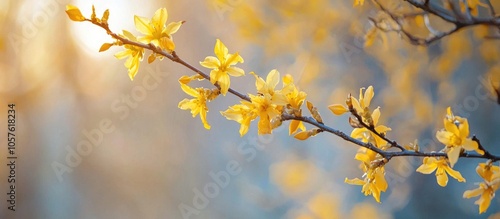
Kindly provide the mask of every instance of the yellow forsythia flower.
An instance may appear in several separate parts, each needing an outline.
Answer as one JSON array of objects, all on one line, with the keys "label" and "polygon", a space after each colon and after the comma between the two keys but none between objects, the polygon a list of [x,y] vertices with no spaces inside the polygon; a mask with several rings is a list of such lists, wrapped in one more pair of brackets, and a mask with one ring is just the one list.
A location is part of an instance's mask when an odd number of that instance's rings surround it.
[{"label": "yellow forsythia flower", "polygon": [[248,131],[251,121],[255,119],[258,115],[254,112],[255,106],[250,102],[242,100],[241,103],[233,106],[231,106],[225,111],[220,113],[224,116],[229,120],[232,120],[237,122],[241,124],[239,131],[240,135],[241,136],[245,135]]},{"label": "yellow forsythia flower", "polygon": [[500,167],[492,165],[492,163],[480,163],[476,169],[476,171],[484,180],[484,182],[479,183],[479,187],[475,189],[465,191],[463,195],[464,198],[470,198],[478,196],[482,196],[474,203],[479,206],[479,213],[484,213],[488,208],[491,203],[491,201],[495,196],[495,191],[500,188]]},{"label": "yellow forsythia flower", "polygon": [[[116,58],[121,59],[128,57],[128,58],[125,63],[125,67],[130,70],[129,71],[129,76],[131,80],[133,80],[138,71],[140,63],[140,61],[142,61],[144,53],[144,49],[143,48],[126,44],[128,45],[124,45],[125,50],[117,53],[115,55]],[[123,37],[133,41],[137,41],[136,37],[129,32],[125,30],[123,30]]]},{"label": "yellow forsythia flower", "polygon": [[140,37],[139,40],[144,43],[151,43],[163,49],[165,49],[171,52],[175,50],[175,45],[173,41],[172,34],[176,33],[184,21],[176,22],[172,22],[165,26],[168,16],[168,11],[164,8],[159,8],[155,13],[151,20],[138,16],[134,16],[134,20],[136,29],[143,34],[145,34],[145,36]]},{"label": "yellow forsythia flower", "polygon": [[423,160],[423,164],[415,171],[425,174],[429,174],[435,171],[436,169],[436,176],[437,182],[440,186],[444,187],[447,185],[448,181],[448,177],[446,173],[447,173],[451,176],[456,179],[460,182],[465,182],[465,180],[459,172],[454,170],[448,165],[448,161],[444,158],[425,157]]},{"label": "yellow forsythia flower", "polygon": [[452,112],[450,106],[447,109],[447,115],[444,121],[444,125],[445,129],[437,131],[436,137],[441,143],[445,144],[447,149],[447,154],[452,168],[459,158],[461,149],[467,150],[469,151],[474,150],[480,154],[484,154],[484,151],[478,149],[478,145],[477,142],[473,141],[469,138],[469,125],[467,119],[458,116],[454,116]]},{"label": "yellow forsythia flower", "polygon": [[218,83],[220,85],[222,94],[225,96],[230,86],[230,80],[229,75],[236,77],[244,75],[244,70],[240,68],[231,66],[236,64],[244,62],[243,58],[237,53],[233,54],[229,54],[226,46],[218,39],[217,40],[214,48],[214,52],[217,57],[207,56],[204,61],[199,63],[203,66],[207,68],[212,69],[210,73],[210,80],[212,84]]},{"label": "yellow forsythia flower", "polygon": [[208,106],[207,108],[206,102],[208,101],[208,97],[210,94],[210,90],[207,90],[203,88],[198,88],[194,89],[185,84],[181,82],[180,82],[182,90],[187,94],[195,98],[193,99],[185,99],[180,102],[179,101],[178,107],[181,109],[185,110],[190,109],[193,117],[194,117],[199,114],[200,114],[200,118],[203,124],[204,124],[204,128],[209,129],[211,128],[206,119],[206,115],[208,111]]},{"label": "yellow forsythia flower", "polygon": [[387,181],[386,181],[384,176],[385,172],[383,165],[382,167],[369,168],[365,174],[363,180],[358,178],[352,179],[345,178],[345,183],[356,185],[362,185],[362,191],[365,196],[372,195],[376,201],[380,203],[380,193],[385,192],[388,187]]}]

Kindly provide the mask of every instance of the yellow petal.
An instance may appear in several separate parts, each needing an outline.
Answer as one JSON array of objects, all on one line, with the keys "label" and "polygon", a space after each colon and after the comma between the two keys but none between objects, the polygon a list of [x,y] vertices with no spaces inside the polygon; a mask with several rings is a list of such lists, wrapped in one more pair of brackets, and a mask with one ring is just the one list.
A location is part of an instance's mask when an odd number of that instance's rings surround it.
[{"label": "yellow petal", "polygon": [[341,115],[347,112],[349,112],[349,110],[344,106],[340,104],[333,104],[327,107],[332,111],[335,115]]},{"label": "yellow petal", "polygon": [[242,121],[239,131],[241,137],[245,135],[248,131],[251,120],[250,118],[246,118]]},{"label": "yellow petal", "polygon": [[266,83],[260,76],[259,76],[253,72],[250,72],[250,74],[251,74],[255,77],[256,81],[255,83],[256,87],[256,90],[257,88],[258,92],[263,93],[267,93],[267,91],[263,91],[264,87],[265,89]]},{"label": "yellow petal", "polygon": [[452,146],[454,142],[451,141],[454,136],[454,134],[450,132],[444,130],[440,130],[436,132],[436,137],[438,140],[439,141],[447,146]]},{"label": "yellow petal", "polygon": [[189,109],[191,104],[189,99],[186,98],[184,99],[183,100],[179,102],[178,107],[179,108],[183,110]]},{"label": "yellow petal", "polygon": [[380,109],[380,107],[377,107],[373,112],[371,115],[373,122],[374,125],[378,124],[379,119],[381,114]]},{"label": "yellow petal", "polygon": [[345,178],[344,182],[348,184],[355,185],[364,185],[365,183],[365,181],[357,178],[351,179]]},{"label": "yellow petal", "polygon": [[378,169],[376,174],[375,175],[375,181],[377,188],[381,191],[386,191],[388,187],[388,184],[384,177],[384,170],[382,169]]},{"label": "yellow petal", "polygon": [[369,86],[366,90],[364,95],[363,102],[365,102],[361,104],[364,104],[363,107],[369,107],[370,104],[372,99],[374,96],[374,91],[373,86]]},{"label": "yellow petal", "polygon": [[485,212],[488,209],[491,202],[492,197],[489,193],[488,191],[484,191],[480,199],[474,203],[479,205],[479,212],[480,214]]},{"label": "yellow petal", "polygon": [[235,121],[239,123],[242,123],[243,119],[243,115],[239,113],[236,113],[232,106],[231,108],[225,111],[222,111],[220,112],[226,119]]},{"label": "yellow petal", "polygon": [[228,74],[232,76],[237,77],[245,75],[244,70],[240,68],[236,67],[230,67],[226,69]]},{"label": "yellow petal", "polygon": [[385,133],[392,130],[392,129],[386,126],[382,125],[379,125],[375,127],[375,130],[379,133]]},{"label": "yellow petal", "polygon": [[211,71],[210,74],[210,81],[213,85],[214,84],[219,80],[219,77],[224,73],[218,70],[219,69],[215,69]]},{"label": "yellow petal", "polygon": [[274,89],[279,82],[280,74],[276,69],[274,69],[270,71],[266,79],[266,84],[267,84],[269,88]]},{"label": "yellow petal", "polygon": [[484,190],[480,187],[472,190],[468,190],[463,193],[463,198],[468,198],[466,199],[478,196],[482,194]]},{"label": "yellow petal", "polygon": [[201,65],[204,67],[211,69],[215,69],[219,68],[220,64],[220,61],[215,57],[211,56],[207,56],[203,62],[200,62],[200,66]]},{"label": "yellow petal", "polygon": [[299,127],[299,126],[301,123],[301,121],[297,120],[293,120],[290,122],[289,129],[289,135],[291,135],[297,131]]},{"label": "yellow petal", "polygon": [[462,148],[464,148],[466,150],[470,151],[474,150],[478,153],[482,155],[484,154],[484,151],[480,150],[478,147],[478,146],[477,142],[472,140],[468,138],[466,138],[463,142]]},{"label": "yellow petal", "polygon": [[371,194],[372,192],[372,195],[377,202],[380,203],[380,191],[373,183],[369,183]]},{"label": "yellow petal", "polygon": [[459,125],[459,132],[461,137],[464,138],[468,137],[469,135],[469,125],[467,119],[463,119],[465,120]]},{"label": "yellow petal", "polygon": [[181,89],[187,94],[193,97],[199,97],[199,95],[200,95],[198,91],[194,89],[183,83],[179,83],[181,84]]},{"label": "yellow petal", "polygon": [[217,38],[216,43],[214,48],[214,52],[219,60],[222,62],[226,61],[225,60],[225,57],[228,52],[228,50],[226,46],[218,39]]},{"label": "yellow petal", "polygon": [[153,31],[151,27],[149,25],[150,22],[149,19],[135,15],[134,17],[134,21],[136,29],[143,34],[147,35],[151,35]]},{"label": "yellow petal", "polygon": [[200,114],[200,118],[203,124],[205,129],[209,130],[211,127],[208,123],[206,117],[206,115],[207,111],[205,110],[201,110]]},{"label": "yellow petal", "polygon": [[293,137],[299,140],[305,140],[309,138],[311,136],[309,131],[302,131],[298,133]]},{"label": "yellow petal", "polygon": [[66,12],[69,18],[74,21],[84,21],[85,19],[85,18],[82,14],[78,7],[71,5],[67,5],[66,8]]},{"label": "yellow petal", "polygon": [[352,129],[354,130],[352,131],[350,136],[353,138],[361,139],[365,139],[365,135],[363,134],[368,130],[365,128],[354,128],[356,129]]},{"label": "yellow petal", "polygon": [[259,115],[260,117],[260,119],[258,123],[258,133],[259,135],[266,134],[271,134],[272,132],[271,124],[270,123],[270,119],[267,113],[263,112]]},{"label": "yellow petal", "polygon": [[137,40],[135,36],[133,34],[126,30],[122,30],[124,36],[128,39],[133,40],[131,41],[135,41]]},{"label": "yellow petal", "polygon": [[162,30],[168,18],[168,13],[166,9],[167,8],[161,8],[157,10],[151,20],[151,23],[155,26],[156,30]]},{"label": "yellow petal", "polygon": [[433,172],[437,169],[437,164],[435,163],[431,163],[425,164],[426,163],[422,164],[422,165],[418,167],[416,171],[424,174],[429,174]]},{"label": "yellow petal", "polygon": [[466,181],[459,172],[452,169],[448,166],[445,166],[443,167],[448,174],[452,177],[456,179],[460,182],[464,182]]},{"label": "yellow petal", "polygon": [[117,59],[121,59],[125,58],[130,55],[131,55],[131,51],[127,49],[123,51],[121,51],[119,52],[114,55]]},{"label": "yellow petal", "polygon": [[446,131],[453,133],[456,136],[460,136],[460,132],[458,128],[453,121],[448,120],[450,119],[445,118],[444,120],[444,124]]},{"label": "yellow petal", "polygon": [[447,185],[448,179],[448,175],[443,172],[436,172],[436,176],[438,184],[442,187],[445,187]]},{"label": "yellow petal", "polygon": [[179,30],[181,26],[184,22],[182,21],[178,21],[180,22],[172,22],[168,24],[166,28],[165,28],[163,32],[167,34],[167,35],[171,35],[175,33]]},{"label": "yellow petal", "polygon": [[461,147],[451,147],[447,153],[448,159],[450,163],[450,166],[453,167],[456,162],[457,162],[460,155],[461,149]]},{"label": "yellow petal", "polygon": [[237,53],[230,55],[229,53],[226,57],[226,65],[233,65],[239,63],[243,63],[244,61],[242,57]]},{"label": "yellow petal", "polygon": [[225,74],[220,74],[220,77],[218,79],[218,84],[220,85],[221,89],[221,93],[225,96],[228,91],[228,90],[230,86],[230,80],[229,75]]},{"label": "yellow petal", "polygon": [[359,115],[360,114],[364,111],[361,107],[357,99],[352,97],[351,98],[351,102],[353,106],[354,109],[356,109],[356,111]]}]

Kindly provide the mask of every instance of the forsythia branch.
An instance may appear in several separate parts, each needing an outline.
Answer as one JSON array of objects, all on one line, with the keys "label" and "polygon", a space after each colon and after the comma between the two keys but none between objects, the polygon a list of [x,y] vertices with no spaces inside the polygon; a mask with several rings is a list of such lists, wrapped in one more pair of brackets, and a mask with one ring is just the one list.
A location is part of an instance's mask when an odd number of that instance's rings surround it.
[{"label": "forsythia branch", "polygon": [[[495,192],[500,186],[500,168],[492,163],[500,160],[500,156],[491,154],[480,142],[476,136],[469,137],[469,124],[466,118],[453,115],[451,108],[447,108],[447,114],[444,119],[444,128],[436,133],[436,138],[446,146],[439,152],[421,152],[416,142],[412,147],[404,147],[385,135],[392,128],[378,124],[381,114],[380,107],[370,111],[370,104],[374,94],[374,87],[361,88],[359,98],[354,98],[349,94],[345,102],[347,106],[334,103],[328,107],[334,114],[339,115],[350,112],[349,124],[354,128],[350,135],[324,124],[317,108],[310,102],[305,100],[307,94],[297,89],[290,74],[283,77],[283,89],[276,88],[281,76],[277,70],[272,70],[265,80],[251,71],[256,81],[257,94],[248,96],[230,87],[229,76],[239,77],[244,75],[244,70],[231,65],[244,62],[238,53],[230,54],[224,44],[218,40],[213,51],[217,57],[209,56],[199,65],[213,70],[207,74],[180,58],[175,51],[175,46],[171,35],[177,31],[184,22],[175,22],[165,25],[168,15],[165,8],[159,9],[151,20],[135,16],[136,29],[145,35],[139,38],[124,29],[123,35],[112,32],[108,25],[109,10],[105,11],[101,19],[96,17],[94,8],[90,19],[83,16],[77,7],[67,6],[66,12],[72,21],[86,21],[103,28],[116,42],[103,44],[99,51],[104,51],[115,45],[125,47],[125,51],[115,54],[117,58],[129,58],[125,63],[131,79],[135,77],[144,54],[144,49],[153,52],[148,59],[149,63],[165,57],[195,72],[196,76],[184,76],[179,79],[182,91],[195,98],[182,100],[178,107],[184,110],[190,109],[193,117],[199,114],[206,129],[211,129],[205,117],[208,110],[207,103],[219,96],[228,92],[242,99],[241,103],[230,107],[222,115],[241,124],[240,135],[245,135],[251,122],[259,117],[258,134],[271,134],[273,129],[281,125],[283,121],[290,121],[289,134],[293,134],[300,130],[294,137],[302,141],[323,132],[328,132],[361,147],[354,159],[361,161],[360,167],[364,173],[362,178],[345,179],[345,183],[362,186],[362,192],[366,195],[371,195],[380,203],[380,193],[386,191],[388,185],[385,179],[385,166],[393,157],[424,157],[423,163],[416,171],[427,175],[435,171],[438,185],[446,186],[448,179],[447,174],[461,182],[466,182],[460,173],[452,168],[460,157],[486,159],[486,163],[480,163],[476,169],[478,174],[484,179],[479,188],[464,192],[464,198],[469,198],[484,194],[476,203],[480,205],[479,209],[480,213],[486,211]],[[491,14],[494,18],[487,20],[473,17],[470,7],[463,12],[455,5],[451,5],[451,12],[433,5],[428,0],[421,2],[406,0],[411,4],[425,11],[401,16],[392,12],[376,0],[372,0],[399,26],[395,28],[387,28],[374,19],[372,20],[375,26],[386,31],[397,31],[404,34],[413,44],[428,44],[464,27],[483,24],[499,26],[500,18],[495,16],[494,9],[489,2]],[[455,25],[455,29],[424,39],[415,37],[405,30],[401,18],[426,15],[426,13],[434,14]],[[218,89],[192,88],[186,84],[195,79],[207,79]],[[305,101],[311,116],[303,116],[301,107]],[[317,127],[308,131],[303,123]],[[365,1],[357,1],[360,5]],[[390,150],[396,147],[398,151]]]}]

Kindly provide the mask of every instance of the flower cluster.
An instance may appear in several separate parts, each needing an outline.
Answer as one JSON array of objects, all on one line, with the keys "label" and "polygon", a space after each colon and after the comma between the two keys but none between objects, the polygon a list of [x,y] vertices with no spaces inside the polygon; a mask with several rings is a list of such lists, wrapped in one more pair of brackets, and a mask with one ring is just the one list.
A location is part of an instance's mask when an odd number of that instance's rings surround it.
[{"label": "flower cluster", "polygon": [[[346,101],[346,106],[339,104],[333,104],[328,107],[335,115],[341,115],[347,112],[352,112],[355,117],[350,117],[349,120],[354,129],[352,131],[350,136],[353,138],[359,139],[363,142],[372,144],[382,150],[388,149],[387,141],[382,138],[391,128],[378,124],[381,114],[379,106],[372,112],[370,112],[370,105],[374,95],[374,90],[372,86],[369,86],[365,91],[364,87],[360,89],[359,100],[349,95]],[[357,178],[353,179],[345,179],[345,183],[356,185],[362,185],[362,192],[366,195],[372,195],[378,203],[380,200],[380,193],[385,192],[388,186],[384,176],[385,174],[384,165],[387,161],[379,154],[372,150],[363,147],[358,150],[355,159],[361,162],[360,167],[364,173],[363,180]],[[371,127],[371,131],[368,127]],[[364,124],[368,126],[363,126]]]},{"label": "flower cluster", "polygon": [[[281,125],[281,117],[282,113],[292,113],[295,115],[301,115],[300,107],[304,101],[306,96],[304,92],[298,91],[293,82],[293,78],[289,75],[285,76],[283,80],[283,85],[282,89],[275,89],[280,80],[280,73],[276,70],[271,70],[265,80],[259,76],[252,72],[251,74],[255,77],[255,84],[257,91],[256,95],[249,94],[250,101],[244,100],[239,104],[229,107],[229,109],[220,113],[229,120],[233,120],[241,124],[239,132],[241,136],[245,135],[248,131],[251,121],[255,120],[258,116],[259,119],[258,126],[258,134],[271,134],[273,129]],[[293,134],[298,128],[305,129],[302,123],[297,121],[290,124],[290,134]]]},{"label": "flower cluster", "polygon": [[488,208],[492,200],[495,196],[495,192],[500,188],[500,166],[496,166],[490,161],[486,163],[481,163],[477,166],[476,170],[477,174],[483,178],[483,182],[479,183],[479,187],[475,189],[465,191],[463,195],[464,198],[470,198],[478,196],[482,196],[474,203],[479,206],[479,213],[484,213]]}]

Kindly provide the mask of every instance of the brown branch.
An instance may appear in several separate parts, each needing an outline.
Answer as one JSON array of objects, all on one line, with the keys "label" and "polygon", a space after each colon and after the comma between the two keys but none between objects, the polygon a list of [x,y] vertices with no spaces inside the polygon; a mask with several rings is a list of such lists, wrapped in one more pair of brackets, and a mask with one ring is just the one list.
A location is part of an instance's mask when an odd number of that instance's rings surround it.
[{"label": "brown branch", "polygon": [[[378,0],[372,1],[398,25],[398,29],[390,28],[383,28],[380,24],[383,20],[378,21],[370,17],[370,19],[375,27],[385,32],[396,32],[405,36],[410,43],[416,45],[429,45],[464,28],[481,25],[485,25],[497,27],[500,29],[500,17],[495,16],[495,11],[491,3],[488,0],[488,4],[490,9],[491,16],[486,18],[481,18],[473,17],[471,14],[470,8],[466,7],[465,13],[461,12],[457,4],[451,1],[448,1],[451,7],[451,11],[444,8],[431,1],[411,0],[404,0],[416,8],[422,10],[422,12],[411,13],[400,15],[398,15],[387,8]],[[412,17],[420,13],[425,14],[431,14],[436,16],[449,23],[455,25],[452,29],[440,32],[436,34],[431,32],[431,34],[427,37],[419,37],[412,34],[406,30],[402,22],[405,18]]]}]

